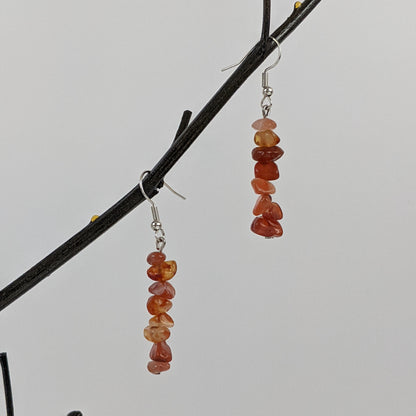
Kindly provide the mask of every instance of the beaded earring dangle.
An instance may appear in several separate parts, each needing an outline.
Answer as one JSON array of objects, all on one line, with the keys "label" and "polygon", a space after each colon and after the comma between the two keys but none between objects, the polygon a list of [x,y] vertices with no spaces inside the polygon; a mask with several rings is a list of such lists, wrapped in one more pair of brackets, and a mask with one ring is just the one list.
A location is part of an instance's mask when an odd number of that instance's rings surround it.
[{"label": "beaded earring dangle", "polygon": [[[143,195],[151,205],[153,219],[151,227],[155,233],[156,245],[156,251],[150,253],[147,257],[147,261],[150,265],[147,274],[149,278],[155,281],[148,289],[152,296],[148,299],[147,308],[152,317],[149,321],[149,325],[144,329],[144,337],[149,341],[153,343],[150,353],[150,361],[147,366],[148,370],[154,374],[159,374],[170,369],[170,363],[172,359],[172,353],[170,348],[166,341],[170,336],[170,328],[174,326],[174,321],[167,313],[172,307],[171,299],[173,299],[176,293],[174,288],[169,282],[175,275],[177,271],[177,263],[173,260],[166,261],[166,256],[163,252],[166,242],[165,232],[162,227],[157,207],[153,201],[148,197],[143,188],[142,179],[150,171],[144,171],[140,178],[139,185]],[[165,181],[164,185],[174,193],[183,199],[186,198],[174,191]]]},{"label": "beaded earring dangle", "polygon": [[281,140],[274,131],[277,125],[274,121],[268,118],[272,105],[271,97],[273,93],[273,89],[268,85],[268,71],[276,66],[280,60],[281,56],[281,51],[279,42],[275,39],[271,38],[277,44],[278,54],[277,60],[270,66],[263,71],[262,76],[263,97],[261,103],[263,118],[255,121],[251,126],[256,130],[254,141],[257,147],[252,150],[252,158],[257,162],[254,167],[254,172],[255,178],[250,182],[255,193],[259,195],[252,212],[257,217],[255,217],[251,225],[251,230],[258,235],[268,238],[280,237],[283,233],[282,227],[279,221],[283,218],[282,211],[278,203],[272,201],[271,195],[275,193],[276,188],[270,181],[278,179],[280,175],[275,161],[279,159],[284,153],[282,149],[277,145]]}]

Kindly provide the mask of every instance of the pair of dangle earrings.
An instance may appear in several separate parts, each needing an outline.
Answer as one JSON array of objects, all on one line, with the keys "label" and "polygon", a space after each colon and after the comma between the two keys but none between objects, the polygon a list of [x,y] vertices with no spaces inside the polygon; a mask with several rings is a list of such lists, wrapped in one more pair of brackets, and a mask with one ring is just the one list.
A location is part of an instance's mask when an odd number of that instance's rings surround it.
[{"label": "pair of dangle earrings", "polygon": [[274,63],[263,71],[262,76],[263,97],[261,101],[261,105],[263,118],[256,120],[251,126],[256,130],[254,141],[257,146],[252,151],[252,157],[256,162],[254,169],[254,179],[250,182],[255,193],[259,195],[253,210],[255,217],[251,225],[251,230],[258,235],[268,238],[279,237],[283,235],[283,229],[279,221],[283,218],[283,213],[278,203],[272,201],[272,194],[276,193],[276,188],[270,181],[277,180],[280,176],[277,164],[275,162],[283,156],[284,152],[277,144],[281,141],[274,131],[277,123],[268,117],[272,107],[271,97],[273,93],[273,89],[269,86],[268,79],[268,71],[277,65],[281,57],[281,52],[280,45],[276,39],[270,38],[277,44],[278,54],[278,58]]},{"label": "pair of dangle earrings", "polygon": [[[147,306],[147,310],[152,316],[149,321],[149,325],[144,329],[144,337],[149,341],[153,343],[150,353],[150,361],[147,366],[148,370],[154,374],[159,374],[170,369],[170,363],[172,359],[172,354],[170,346],[165,342],[170,336],[170,328],[174,327],[174,322],[171,316],[167,313],[172,307],[172,300],[175,296],[176,292],[170,281],[175,275],[177,271],[177,263],[173,260],[166,261],[166,256],[163,252],[166,242],[166,238],[159,215],[158,209],[153,200],[148,197],[144,190],[142,182],[144,176],[150,172],[144,171],[140,178],[139,185],[142,193],[151,206],[153,220],[151,226],[155,234],[156,244],[156,251],[151,252],[147,257],[147,261],[150,266],[147,271],[147,276],[155,282],[148,289],[152,296],[148,299]],[[184,198],[165,183],[163,184],[174,193],[184,199]]]},{"label": "pair of dangle earrings", "polygon": [[[278,59],[262,72],[262,80],[263,96],[261,104],[263,118],[256,120],[251,126],[256,130],[254,141],[257,147],[252,150],[252,157],[256,162],[254,169],[254,178],[251,182],[254,192],[259,195],[253,210],[255,217],[251,225],[251,229],[254,233],[267,238],[280,237],[283,233],[282,227],[279,221],[283,218],[282,211],[278,203],[272,201],[271,195],[275,193],[276,188],[270,181],[277,180],[280,176],[278,168],[275,162],[284,154],[283,150],[277,145],[281,140],[274,131],[276,123],[268,117],[272,107],[271,97],[274,90],[268,85],[268,71],[277,65],[281,57],[280,45],[276,39],[270,38],[277,44],[278,52]],[[169,370],[172,357],[172,352],[166,341],[170,336],[170,330],[174,325],[174,321],[168,313],[172,306],[172,300],[176,293],[174,288],[169,281],[174,277],[177,271],[177,263],[173,260],[166,261],[166,256],[163,252],[166,242],[165,232],[162,227],[158,210],[155,204],[144,191],[142,180],[149,171],[144,171],[140,177],[139,185],[143,195],[151,205],[153,219],[151,227],[155,233],[156,243],[156,251],[150,253],[147,258],[150,267],[147,271],[148,277],[155,281],[148,289],[152,296],[148,299],[147,308],[152,317],[149,321],[149,325],[144,329],[144,337],[153,344],[150,353],[150,361],[147,367],[151,373],[156,374]],[[165,186],[181,198],[186,199],[164,182]],[[237,65],[233,65],[224,69],[229,69]]]}]

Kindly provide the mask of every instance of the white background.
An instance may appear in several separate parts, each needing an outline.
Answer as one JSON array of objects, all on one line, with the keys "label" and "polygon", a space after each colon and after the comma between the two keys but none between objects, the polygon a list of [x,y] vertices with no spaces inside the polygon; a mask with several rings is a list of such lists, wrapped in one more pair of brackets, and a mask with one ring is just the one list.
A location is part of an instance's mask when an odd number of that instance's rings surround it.
[{"label": "white background", "polygon": [[[143,204],[76,257],[0,314],[0,350],[9,352],[17,416],[36,415],[58,416],[79,408],[85,415],[226,416],[279,415],[287,416],[416,415],[415,203],[415,75],[416,5],[413,1],[324,1],[282,45],[283,58],[269,78],[275,90],[273,114],[285,156],[280,160],[276,199],[284,209],[284,237],[268,241],[249,232],[255,195],[251,189],[253,134],[250,124],[260,116],[261,68],[240,89],[166,178],[171,185],[188,197],[186,203],[164,189],[156,199],[168,239],[166,254],[178,262],[178,273],[173,282],[178,292],[171,313],[176,322],[170,342],[174,356],[171,372],[153,377],[145,369],[151,344],[141,335],[149,317],[145,307],[148,285],[146,256],[154,247],[149,205]],[[137,184],[141,171],[152,167],[169,146],[185,108],[197,113],[228,76],[219,69],[239,60],[257,40],[261,26],[261,0],[162,1],[102,0],[2,0],[0,4],[0,75],[1,287],[6,285],[87,224],[93,214],[100,214]],[[292,11],[293,1],[274,0],[271,27],[276,28]]]}]

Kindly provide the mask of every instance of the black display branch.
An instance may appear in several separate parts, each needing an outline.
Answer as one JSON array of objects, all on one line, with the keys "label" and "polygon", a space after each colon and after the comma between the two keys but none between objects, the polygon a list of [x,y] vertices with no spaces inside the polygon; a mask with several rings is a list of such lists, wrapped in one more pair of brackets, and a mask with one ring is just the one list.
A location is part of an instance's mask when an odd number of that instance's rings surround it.
[{"label": "black display branch", "polygon": [[[272,37],[280,44],[293,32],[322,0],[307,0],[295,3],[292,14],[270,35],[271,0],[263,0],[263,19],[260,39],[249,51],[247,55],[232,74],[191,122],[191,111],[184,111],[179,127],[172,145],[143,180],[144,191],[152,198],[164,184],[163,179],[207,126],[239,88],[273,51],[278,46]],[[0,312],[47,277],[95,240],[144,201],[145,198],[138,185],[101,215],[48,255],[0,291]],[[13,403],[9,370],[6,352],[0,354],[6,400],[7,416],[14,416]],[[72,411],[67,416],[83,416],[80,411]]]}]

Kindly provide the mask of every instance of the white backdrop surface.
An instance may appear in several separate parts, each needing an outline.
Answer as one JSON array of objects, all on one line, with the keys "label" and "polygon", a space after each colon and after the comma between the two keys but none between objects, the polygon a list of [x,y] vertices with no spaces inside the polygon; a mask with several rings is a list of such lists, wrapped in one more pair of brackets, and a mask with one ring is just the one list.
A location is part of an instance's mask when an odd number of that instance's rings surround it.
[{"label": "white backdrop surface", "polygon": [[[178,291],[171,314],[176,321],[170,342],[174,356],[171,371],[156,378],[145,371],[150,344],[141,334],[149,316],[145,307],[148,283],[145,259],[154,246],[149,205],[142,205],[67,264],[0,314],[0,350],[8,352],[13,380],[16,415],[61,415],[78,408],[86,415],[223,416],[281,415],[288,416],[415,415],[416,411],[415,204],[415,78],[416,4],[412,2],[324,1],[282,45],[283,58],[269,78],[275,90],[272,118],[276,119],[284,155],[279,164],[281,173],[276,198],[284,210],[284,237],[267,241],[249,232],[255,198],[249,183],[253,174],[251,122],[260,117],[261,82],[259,69],[240,89],[171,172],[166,180],[189,198],[184,202],[164,190],[156,199],[168,239],[166,254],[178,262],[179,271],[173,283]],[[0,76],[1,286],[8,284],[134,187],[141,172],[152,167],[171,142],[184,109],[197,113],[224,81],[220,68],[239,60],[251,47],[261,32],[261,0],[195,1],[2,0],[0,7]],[[291,13],[293,2],[273,0],[272,25],[274,29]]]}]

